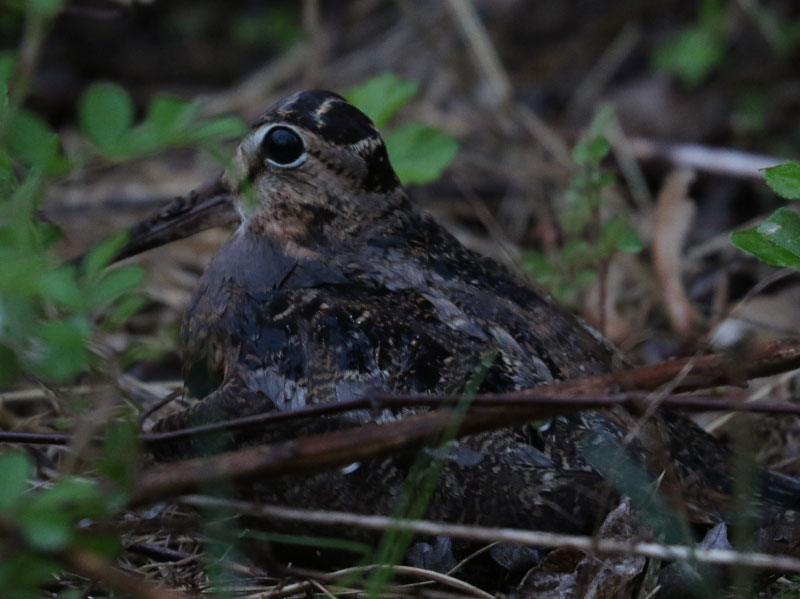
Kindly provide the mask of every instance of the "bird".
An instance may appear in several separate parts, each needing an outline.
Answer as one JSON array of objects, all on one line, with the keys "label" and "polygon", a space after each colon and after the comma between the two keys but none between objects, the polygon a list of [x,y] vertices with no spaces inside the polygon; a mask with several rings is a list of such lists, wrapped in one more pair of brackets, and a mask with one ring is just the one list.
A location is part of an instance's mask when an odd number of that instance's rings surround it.
[{"label": "bird", "polygon": [[[284,98],[264,112],[241,143],[221,182],[233,197],[240,224],[203,273],[186,311],[181,332],[185,385],[198,402],[157,422],[156,430],[167,431],[249,415],[354,399],[376,391],[421,394],[462,393],[480,372],[477,393],[514,391],[611,371],[615,353],[597,332],[503,265],[465,247],[439,223],[413,205],[393,169],[382,138],[368,117],[335,92],[307,89]],[[587,446],[619,450],[656,485],[667,463],[696,523],[722,521],[733,507],[729,449],[678,413],[664,411],[654,416],[661,440],[626,439],[637,420],[622,408],[585,411],[463,437],[448,444],[440,473],[423,515],[433,520],[578,533],[590,532],[614,503],[618,490]],[[416,457],[408,453],[371,460],[345,469],[252,482],[242,492],[258,501],[373,514],[391,514]],[[166,460],[356,426],[371,421],[401,418],[410,412],[360,410],[228,435],[215,450],[186,444],[159,458]],[[785,503],[796,501],[798,484],[770,474],[764,477],[764,488],[786,487]],[[495,561],[509,569],[515,566],[498,552]]]}]

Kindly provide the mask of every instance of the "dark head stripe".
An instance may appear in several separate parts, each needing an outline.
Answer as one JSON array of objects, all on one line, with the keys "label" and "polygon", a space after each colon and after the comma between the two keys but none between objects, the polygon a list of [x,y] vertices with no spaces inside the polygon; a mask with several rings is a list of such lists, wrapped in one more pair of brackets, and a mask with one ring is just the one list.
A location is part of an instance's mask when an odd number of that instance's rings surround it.
[{"label": "dark head stripe", "polygon": [[367,166],[367,173],[362,184],[367,191],[382,192],[387,192],[399,186],[400,182],[390,163],[385,146],[381,143],[368,153],[362,155]]},{"label": "dark head stripe", "polygon": [[284,123],[311,131],[325,141],[336,145],[351,146],[359,153],[366,163],[367,171],[362,183],[365,190],[376,192],[386,192],[398,187],[400,183],[389,161],[386,149],[378,132],[369,118],[339,95],[332,92],[319,90],[310,90],[296,93],[281,100],[262,115],[254,125],[255,128],[274,122]]},{"label": "dark head stripe", "polygon": [[259,126],[272,121],[280,121],[310,130],[327,142],[340,145],[354,144],[364,139],[377,137],[378,133],[370,119],[340,96],[332,92],[319,90],[310,90],[297,93],[281,100],[260,117],[255,125]]}]

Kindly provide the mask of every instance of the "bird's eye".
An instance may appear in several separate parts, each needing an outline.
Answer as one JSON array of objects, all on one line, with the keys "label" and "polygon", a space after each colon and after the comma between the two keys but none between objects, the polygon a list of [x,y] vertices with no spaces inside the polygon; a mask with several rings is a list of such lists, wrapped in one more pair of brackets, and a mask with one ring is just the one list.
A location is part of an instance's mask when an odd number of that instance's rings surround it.
[{"label": "bird's eye", "polygon": [[290,167],[299,165],[305,155],[305,151],[302,139],[293,131],[285,127],[274,127],[267,132],[262,142],[262,148],[267,160],[274,165],[285,167]]}]

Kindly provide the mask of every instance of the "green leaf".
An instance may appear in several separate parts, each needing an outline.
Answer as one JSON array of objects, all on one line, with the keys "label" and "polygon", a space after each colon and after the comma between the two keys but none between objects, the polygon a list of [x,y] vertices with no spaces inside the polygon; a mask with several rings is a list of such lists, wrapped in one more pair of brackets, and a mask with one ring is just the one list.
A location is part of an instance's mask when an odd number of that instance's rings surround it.
[{"label": "green leaf", "polygon": [[101,326],[106,330],[113,330],[121,326],[133,315],[143,308],[147,303],[147,298],[141,295],[133,294],[122,298],[113,308],[103,321]]},{"label": "green leaf", "polygon": [[691,27],[678,34],[675,38],[660,46],[656,51],[653,58],[654,65],[659,70],[675,74],[681,78],[686,85],[695,86],[701,82],[723,59],[725,53],[724,38],[714,31],[698,27]]},{"label": "green leaf", "polygon": [[100,243],[100,244],[90,251],[83,261],[82,265],[85,276],[90,279],[95,278],[106,266],[110,264],[114,257],[128,240],[128,233],[124,231],[120,231],[115,233]]},{"label": "green leaf", "polygon": [[27,166],[38,167],[46,170],[55,158],[58,150],[58,135],[52,132],[46,122],[38,116],[24,109],[20,109],[12,114],[8,126],[7,137],[10,154]]},{"label": "green leaf", "polygon": [[770,168],[762,169],[765,175],[766,181],[770,188],[780,196],[786,199],[793,200],[800,199],[800,163],[794,162],[789,162],[784,164],[775,166]]},{"label": "green leaf", "polygon": [[84,297],[75,279],[76,273],[76,268],[69,266],[65,266],[42,273],[38,280],[38,285],[41,293],[44,298],[57,304],[62,307],[77,311],[81,311],[84,307]]},{"label": "green leaf", "polygon": [[57,380],[66,380],[71,378],[87,367],[89,363],[90,355],[86,347],[86,342],[88,338],[89,325],[84,317],[74,316],[66,320],[53,320],[45,322],[38,327],[37,334],[43,345],[35,367],[41,375]]},{"label": "green leaf", "polygon": [[779,267],[789,267],[800,269],[800,256],[794,252],[789,250],[774,242],[769,232],[772,228],[768,226],[765,230],[761,228],[770,221],[766,221],[757,227],[742,231],[731,233],[729,238],[732,245],[745,252],[752,255],[768,265]]},{"label": "green leaf", "polygon": [[388,134],[385,140],[390,160],[399,178],[404,184],[415,183],[427,183],[438,178],[445,167],[449,165],[457,153],[458,143],[441,131],[416,122],[412,122]]},{"label": "green leaf", "polygon": [[345,93],[344,97],[368,116],[373,122],[377,128],[381,128],[392,116],[416,94],[419,85],[415,82],[401,79],[392,73],[386,72],[370,79],[358,86],[352,88]]},{"label": "green leaf", "polygon": [[141,268],[134,266],[123,266],[107,272],[102,277],[90,291],[89,304],[94,307],[99,307],[111,302],[130,289],[141,283],[144,277],[144,272]]},{"label": "green leaf", "polygon": [[0,479],[0,511],[8,511],[20,501],[21,496],[26,490],[33,471],[33,463],[28,455],[17,452],[0,454],[0,471],[2,475]]},{"label": "green leaf", "polygon": [[112,83],[96,83],[89,86],[85,91],[79,103],[79,120],[83,133],[101,149],[107,152],[115,153],[119,151],[119,145],[124,135],[130,128],[133,122],[134,110],[133,101],[127,92],[121,87]]},{"label": "green leaf", "polygon": [[757,231],[770,241],[782,248],[790,252],[794,255],[800,257],[800,216],[793,210],[786,208],[780,208],[773,213],[769,218],[757,227]]},{"label": "green leaf", "polygon": [[599,135],[591,138],[581,138],[576,144],[573,150],[573,159],[578,165],[597,164],[610,152],[610,145],[607,139],[603,135]]},{"label": "green leaf", "polygon": [[156,136],[162,143],[168,141],[190,124],[197,112],[198,107],[197,103],[189,103],[171,96],[162,95],[154,98],[150,103],[145,121],[152,127]]},{"label": "green leaf", "polygon": [[186,141],[189,143],[196,143],[205,142],[211,140],[223,140],[241,137],[247,131],[247,127],[239,118],[233,117],[220,117],[199,123],[186,132]]},{"label": "green leaf", "polygon": [[62,568],[56,561],[35,555],[30,552],[19,552],[5,557],[0,562],[0,587],[3,591],[3,599],[37,599],[42,597],[41,585],[51,579]]},{"label": "green leaf", "polygon": [[586,135],[591,138],[603,136],[611,125],[616,112],[616,108],[614,104],[610,102],[604,102],[595,113],[590,124]]},{"label": "green leaf", "polygon": [[642,246],[634,228],[623,219],[619,217],[614,217],[605,222],[601,228],[599,237],[601,245],[611,249],[631,253],[641,252]]}]

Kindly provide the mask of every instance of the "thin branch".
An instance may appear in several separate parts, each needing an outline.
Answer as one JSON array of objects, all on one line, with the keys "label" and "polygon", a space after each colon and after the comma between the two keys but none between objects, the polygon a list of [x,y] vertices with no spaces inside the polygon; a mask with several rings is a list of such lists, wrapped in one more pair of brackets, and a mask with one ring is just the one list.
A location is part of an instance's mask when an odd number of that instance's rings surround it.
[{"label": "thin branch", "polygon": [[491,92],[493,106],[505,105],[511,97],[512,85],[504,68],[497,52],[471,0],[447,0],[445,5],[464,36],[467,46],[473,55],[475,64],[481,72]]},{"label": "thin branch", "polygon": [[663,161],[675,166],[731,177],[760,180],[764,178],[759,169],[777,165],[788,160],[776,157],[756,154],[723,148],[716,148],[689,143],[673,142],[636,137],[628,140],[634,156],[641,161]]},{"label": "thin branch", "polygon": [[[157,445],[165,442],[191,438],[202,434],[229,432],[271,423],[292,421],[298,419],[364,409],[449,408],[457,404],[459,396],[391,395],[376,395],[336,403],[319,404],[285,412],[268,412],[165,432],[140,434],[139,440],[147,445]],[[560,395],[544,391],[538,394],[514,395],[477,395],[469,408],[474,412],[479,408],[525,408],[525,416],[532,418],[567,414],[576,410],[606,408],[616,405],[625,405],[637,407],[652,400],[650,393],[624,393],[600,395]],[[794,415],[800,415],[800,404],[782,401],[743,402],[737,399],[728,399],[716,396],[682,395],[670,395],[659,401],[659,405],[689,411],[715,411]],[[39,433],[0,431],[0,442],[45,445],[68,445],[72,440],[74,435],[59,433]],[[92,436],[90,441],[98,446],[106,440],[101,436]]]},{"label": "thin branch", "polygon": [[626,542],[613,539],[506,528],[496,528],[418,520],[395,519],[387,516],[362,515],[344,512],[299,509],[203,496],[192,495],[180,498],[179,503],[197,508],[225,508],[249,516],[275,520],[294,521],[324,525],[348,526],[371,530],[398,529],[429,536],[443,536],[481,542],[506,542],[524,545],[553,548],[566,548],[580,551],[614,555],[637,555],[664,560],[693,561],[712,564],[791,572],[800,572],[800,559],[786,555],[740,552],[732,550],[695,548],[683,545],[669,545],[653,542]]}]

